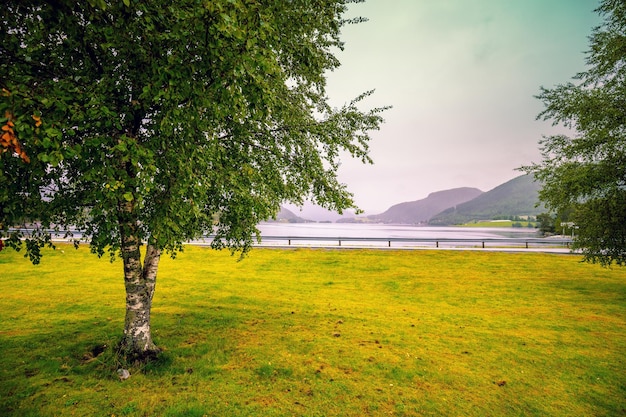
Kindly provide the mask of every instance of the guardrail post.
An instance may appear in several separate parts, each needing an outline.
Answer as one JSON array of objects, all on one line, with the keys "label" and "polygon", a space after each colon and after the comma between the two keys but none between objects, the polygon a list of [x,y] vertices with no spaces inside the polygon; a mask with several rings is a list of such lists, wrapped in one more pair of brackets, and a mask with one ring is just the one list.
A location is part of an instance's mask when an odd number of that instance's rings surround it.
[{"label": "guardrail post", "polygon": [[[343,247],[343,241],[358,241],[387,242],[387,246],[391,248],[393,242],[410,242],[409,246],[415,245],[419,246],[423,244],[427,245],[434,243],[436,248],[457,247],[456,244],[469,247],[485,249],[490,246],[486,243],[492,243],[498,247],[502,244],[504,247],[515,246],[528,249],[536,247],[542,249],[546,245],[571,248],[574,245],[572,239],[542,239],[523,237],[525,238],[495,238],[497,239],[485,238],[452,239],[444,237],[421,238],[398,238],[386,236],[384,237],[362,237],[364,236],[342,238],[335,235],[326,237],[322,236],[265,236],[264,239],[271,241],[270,245],[286,241],[289,246],[298,245],[292,241],[299,241],[306,242],[308,241],[325,242],[324,245],[332,246],[333,240],[337,241],[339,246]],[[208,235],[203,237],[199,242],[212,240],[216,236]]]}]

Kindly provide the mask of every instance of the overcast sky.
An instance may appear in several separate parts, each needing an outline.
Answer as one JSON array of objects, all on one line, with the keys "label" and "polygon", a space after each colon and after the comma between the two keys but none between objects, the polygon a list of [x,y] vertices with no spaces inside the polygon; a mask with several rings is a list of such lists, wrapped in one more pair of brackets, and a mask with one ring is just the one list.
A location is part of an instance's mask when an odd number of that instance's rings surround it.
[{"label": "overcast sky", "polygon": [[575,74],[583,70],[590,31],[602,21],[593,10],[599,6],[599,0],[369,0],[364,3],[351,5],[347,17],[365,16],[368,22],[343,28],[344,51],[337,54],[343,66],[329,75],[328,92],[332,103],[338,106],[367,90],[376,89],[375,95],[366,101],[367,107],[394,106],[384,114],[386,121],[381,130],[373,134],[370,153],[376,164],[367,166],[344,157],[339,177],[355,195],[357,204],[369,214],[379,213],[396,203],[421,199],[435,191],[467,186],[487,191],[521,174],[515,168],[539,159],[538,143],[542,135],[556,132],[549,122],[535,121],[542,108],[541,102],[533,97],[541,86],[549,87],[570,81]]}]

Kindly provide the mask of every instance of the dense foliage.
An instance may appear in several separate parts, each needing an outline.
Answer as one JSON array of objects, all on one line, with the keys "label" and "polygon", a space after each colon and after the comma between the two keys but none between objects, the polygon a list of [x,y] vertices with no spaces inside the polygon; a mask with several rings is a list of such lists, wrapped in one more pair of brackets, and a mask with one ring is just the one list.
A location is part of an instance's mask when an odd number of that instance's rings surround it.
[{"label": "dense foliage", "polygon": [[523,169],[533,173],[544,184],[539,196],[547,207],[557,213],[568,213],[568,220],[574,223],[576,228],[575,248],[581,249],[587,261],[608,265],[612,264],[625,265],[626,260],[626,4],[622,0],[604,0],[597,11],[605,18],[602,25],[595,29],[590,39],[591,48],[587,58],[588,70],[576,76],[577,83],[568,83],[549,89],[543,87],[538,97],[546,106],[540,117],[572,129],[574,136],[558,135],[546,137],[540,142],[543,160]]},{"label": "dense foliage", "polygon": [[[257,234],[257,222],[274,216],[283,201],[300,202],[307,198],[336,211],[355,206],[350,192],[336,179],[340,155],[350,155],[369,163],[368,150],[369,131],[379,128],[381,108],[364,112],[357,107],[368,92],[339,109],[330,108],[325,90],[326,75],[340,64],[333,54],[344,46],[339,38],[342,25],[360,20],[346,20],[342,17],[350,0],[294,0],[290,1],[214,0],[139,1],[135,0],[14,0],[0,8],[0,74],[2,130],[10,133],[0,155],[0,227],[9,246],[19,248],[26,237],[27,254],[37,263],[40,248],[49,238],[47,228],[76,229],[98,254],[122,252],[127,294],[141,292],[142,302],[127,300],[149,310],[161,250],[176,252],[185,241],[207,234],[216,234],[213,246],[247,250]],[[36,229],[28,234],[9,229],[22,224]],[[147,242],[147,252],[142,266],[140,247]]]},{"label": "dense foliage", "polygon": [[[181,242],[207,232],[216,232],[226,244],[247,245],[258,221],[272,216],[284,200],[299,201],[310,193],[318,203],[338,210],[354,205],[344,185],[337,182],[335,174],[341,149],[367,162],[367,130],[376,129],[381,120],[377,110],[363,114],[353,102],[338,110],[328,108],[324,89],[326,72],[340,65],[331,52],[342,45],[338,37],[346,1],[309,1],[275,2],[178,0],[174,2],[100,2],[95,7],[86,2],[52,1],[13,1],[3,7],[0,50],[2,99],[0,105],[2,124],[13,123],[21,149],[4,153],[0,162],[2,225],[6,227],[37,219],[44,224],[71,225],[83,230],[96,251],[120,248],[118,216],[126,204],[138,223],[138,237],[162,248],[175,249]],[[21,152],[30,158],[30,162],[12,156]]]}]

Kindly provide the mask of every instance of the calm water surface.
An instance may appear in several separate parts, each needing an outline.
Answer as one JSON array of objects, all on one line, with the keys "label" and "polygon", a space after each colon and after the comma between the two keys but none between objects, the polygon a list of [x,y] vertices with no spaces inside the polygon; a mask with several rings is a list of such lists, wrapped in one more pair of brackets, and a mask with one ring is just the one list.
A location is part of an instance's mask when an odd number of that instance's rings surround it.
[{"label": "calm water surface", "polygon": [[500,238],[515,238],[538,237],[537,229],[525,228],[476,228],[454,227],[425,227],[405,225],[373,224],[327,223],[261,223],[258,227],[263,238],[272,236],[281,237],[287,236],[302,237],[355,237],[364,238],[368,237],[381,238],[442,238],[465,239]]}]

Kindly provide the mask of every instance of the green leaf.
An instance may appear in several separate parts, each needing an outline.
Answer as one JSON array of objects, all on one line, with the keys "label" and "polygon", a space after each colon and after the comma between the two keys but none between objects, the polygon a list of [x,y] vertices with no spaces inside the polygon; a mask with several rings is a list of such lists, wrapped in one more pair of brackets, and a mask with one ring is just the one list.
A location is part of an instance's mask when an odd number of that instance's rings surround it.
[{"label": "green leaf", "polygon": [[577,227],[573,249],[580,249],[585,260],[607,266],[614,264],[626,265],[626,246],[623,241],[626,234],[626,178],[624,174],[626,141],[623,136],[626,126],[624,111],[626,76],[626,38],[622,35],[626,30],[626,3],[622,1],[603,0],[598,11],[605,20],[603,24],[595,28],[590,38],[590,51],[587,59],[588,69],[576,77],[577,83],[568,82],[550,89],[542,88],[538,97],[544,104],[545,110],[539,114],[539,118],[563,125],[574,134],[570,137],[563,135],[548,136],[539,142],[543,161],[521,169],[534,174],[543,185],[539,195],[540,199],[562,219],[566,218]]},{"label": "green leaf", "polygon": [[[0,105],[29,120],[21,125],[32,127],[31,115],[40,113],[44,124],[38,133],[25,131],[29,155],[39,155],[18,180],[6,184],[7,205],[18,204],[25,209],[0,216],[1,224],[17,224],[33,213],[72,225],[79,224],[98,253],[119,246],[119,228],[120,216],[111,216],[120,201],[136,202],[123,219],[141,226],[137,231],[139,241],[158,235],[160,249],[176,249],[185,241],[204,232],[219,230],[223,245],[246,250],[252,242],[258,222],[273,215],[282,202],[310,197],[334,209],[346,209],[355,205],[351,195],[336,177],[340,154],[367,161],[369,133],[383,123],[378,110],[360,111],[354,103],[334,111],[326,101],[325,76],[339,65],[333,54],[339,51],[345,1],[175,1],[87,0],[83,6],[71,0],[57,0],[58,7],[39,6],[39,2],[10,2],[0,10],[6,21],[19,22],[20,39],[8,36],[4,59],[12,64],[2,74],[2,85],[11,86],[11,103],[2,99]],[[41,196],[53,183],[61,185],[44,205]],[[51,34],[62,34],[63,42]]]}]

